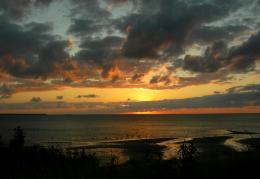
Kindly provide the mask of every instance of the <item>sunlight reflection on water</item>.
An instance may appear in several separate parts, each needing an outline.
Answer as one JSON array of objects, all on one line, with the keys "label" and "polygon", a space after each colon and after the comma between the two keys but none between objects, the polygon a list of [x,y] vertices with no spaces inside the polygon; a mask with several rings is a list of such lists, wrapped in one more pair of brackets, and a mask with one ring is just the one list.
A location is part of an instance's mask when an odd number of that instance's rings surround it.
[{"label": "sunlight reflection on water", "polygon": [[[175,143],[179,140],[213,136],[235,136],[235,138],[228,139],[224,144],[232,147],[239,151],[246,150],[245,146],[236,141],[251,136],[245,135],[231,135],[229,130],[244,131],[248,131],[260,133],[260,114],[244,114],[242,115],[121,115],[106,115],[74,116],[69,115],[57,116],[25,116],[0,116],[0,134],[6,144],[12,136],[12,129],[19,125],[25,130],[26,137],[26,141],[28,145],[37,143],[38,144],[47,146],[52,145],[64,148],[82,146],[90,146],[105,142],[109,142],[119,140],[140,139],[163,138],[176,138],[178,139],[159,142],[158,146],[167,146],[164,150],[163,158],[166,159],[176,156],[179,145]],[[106,148],[98,149],[97,147],[96,152],[100,155],[103,153],[117,155],[122,161],[126,159],[126,152],[120,148]]]}]

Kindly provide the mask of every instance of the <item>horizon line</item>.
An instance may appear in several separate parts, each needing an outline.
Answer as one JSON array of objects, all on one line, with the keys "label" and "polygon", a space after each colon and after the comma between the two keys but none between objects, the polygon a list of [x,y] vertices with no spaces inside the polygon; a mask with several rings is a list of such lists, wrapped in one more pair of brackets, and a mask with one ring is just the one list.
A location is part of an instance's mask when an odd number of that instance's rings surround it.
[{"label": "horizon line", "polygon": [[233,113],[160,113],[162,114],[158,113],[123,113],[104,113],[100,114],[96,113],[90,114],[80,114],[72,113],[74,114],[67,113],[61,114],[63,113],[57,114],[59,113],[0,113],[0,116],[10,115],[35,115],[40,116],[55,115],[59,116],[68,115],[78,116],[97,115],[113,115],[117,116],[123,115],[121,116],[128,115],[137,115],[135,116],[142,115],[231,115],[238,114],[236,115],[251,114],[259,114],[260,116],[260,112],[248,113],[244,112],[238,113],[240,112],[235,113],[237,112]]}]

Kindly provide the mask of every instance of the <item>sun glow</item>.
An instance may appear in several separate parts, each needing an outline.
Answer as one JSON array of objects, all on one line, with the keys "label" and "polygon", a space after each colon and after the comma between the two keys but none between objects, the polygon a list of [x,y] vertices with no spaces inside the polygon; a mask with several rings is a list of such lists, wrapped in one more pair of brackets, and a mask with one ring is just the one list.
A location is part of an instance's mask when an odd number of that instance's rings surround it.
[{"label": "sun glow", "polygon": [[156,94],[151,93],[151,91],[146,89],[141,88],[138,92],[138,93],[135,94],[135,99],[138,101],[149,101],[154,100],[154,99],[156,95]]},{"label": "sun glow", "polygon": [[165,114],[159,111],[142,111],[140,112],[135,112],[125,113],[128,114],[136,114],[140,115],[153,114]]}]

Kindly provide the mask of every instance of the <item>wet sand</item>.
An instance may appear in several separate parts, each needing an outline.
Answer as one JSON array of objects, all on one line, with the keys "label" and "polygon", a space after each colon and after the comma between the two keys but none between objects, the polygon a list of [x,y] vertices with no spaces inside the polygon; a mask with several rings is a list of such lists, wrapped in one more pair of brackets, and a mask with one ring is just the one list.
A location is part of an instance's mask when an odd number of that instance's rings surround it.
[{"label": "wet sand", "polygon": [[247,138],[249,139],[245,139],[238,141],[241,143],[249,146],[250,147],[252,148],[250,149],[256,150],[260,150],[260,138]]},{"label": "wet sand", "polygon": [[246,131],[241,131],[229,130],[230,134],[237,134],[242,135],[240,134],[247,135],[251,135],[258,134],[260,133]]},{"label": "wet sand", "polygon": [[156,148],[160,149],[165,147],[158,145],[158,143],[170,140],[173,140],[177,138],[154,138],[152,139],[142,139],[126,140],[122,140],[105,142],[101,142],[97,144],[84,146],[79,146],[67,148],[70,149],[86,149],[105,148],[114,148],[131,149],[136,149],[146,147],[152,148]]},{"label": "wet sand", "polygon": [[[100,151],[111,150],[121,151],[113,154],[114,155],[122,155],[118,157],[121,157],[124,155],[124,160],[131,158],[138,158],[143,157],[147,155],[154,155],[160,157],[167,160],[178,156],[177,155],[178,147],[184,142],[192,142],[198,150],[198,155],[208,157],[210,156],[219,157],[227,156],[239,152],[234,146],[228,145],[228,141],[233,141],[235,138],[235,136],[218,136],[214,137],[208,137],[196,138],[190,139],[185,141],[177,138],[160,138],[144,139],[122,140],[105,142],[101,142],[96,144],[83,146],[78,146],[67,148],[70,150],[76,150],[95,151],[102,150]],[[255,149],[260,149],[260,138],[250,138],[248,139],[244,139],[236,141],[239,145],[243,146],[249,146]],[[243,135],[246,133],[237,131],[233,131],[233,135]],[[174,148],[175,154],[169,154],[170,148]],[[168,157],[164,157],[164,153],[168,152]],[[167,143],[172,143],[172,146],[167,145]],[[249,131],[247,134],[251,134]]]}]

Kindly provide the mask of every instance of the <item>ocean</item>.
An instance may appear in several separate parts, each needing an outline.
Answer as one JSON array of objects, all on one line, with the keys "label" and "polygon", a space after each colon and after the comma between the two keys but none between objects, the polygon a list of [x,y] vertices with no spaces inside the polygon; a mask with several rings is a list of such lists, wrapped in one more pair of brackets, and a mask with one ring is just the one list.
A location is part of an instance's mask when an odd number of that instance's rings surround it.
[{"label": "ocean", "polygon": [[[239,145],[234,142],[242,138],[260,137],[260,114],[205,114],[201,115],[0,115],[0,134],[4,143],[8,143],[13,134],[12,129],[20,125],[24,130],[26,137],[26,144],[28,145],[37,144],[45,146],[49,146],[50,145],[64,148],[93,145],[98,143],[105,142],[140,139],[169,138],[175,138],[179,140],[186,140],[192,138],[210,137],[219,136],[234,136],[233,140],[228,141],[226,145],[231,145],[235,147]],[[173,143],[169,142],[164,144],[172,148],[174,147]],[[241,132],[241,135],[235,135],[230,131],[236,131]],[[257,133],[255,135],[249,134],[247,132]]]},{"label": "ocean", "polygon": [[122,164],[131,159],[138,160],[147,159],[148,154],[166,160],[178,157],[180,146],[183,141],[189,141],[194,142],[198,155],[206,151],[221,156],[232,149],[240,152],[250,150],[251,145],[242,142],[254,138],[258,140],[260,137],[260,114],[205,114],[201,115],[0,115],[0,141],[7,145],[9,141],[13,136],[13,129],[18,126],[23,129],[26,137],[26,145],[30,146],[36,144],[46,147],[53,146],[62,150],[65,154],[74,155],[80,152],[90,153],[96,156],[101,165],[108,166],[112,160],[117,164]]}]

